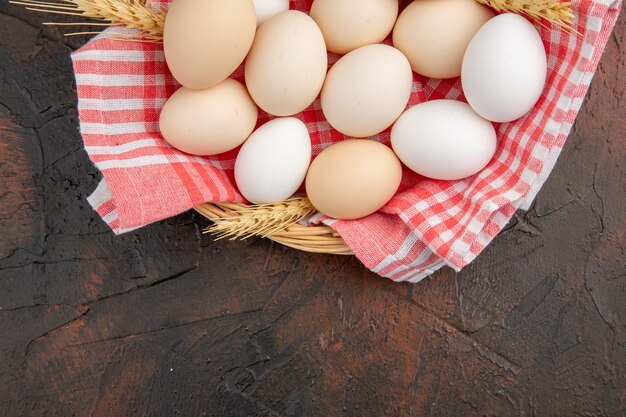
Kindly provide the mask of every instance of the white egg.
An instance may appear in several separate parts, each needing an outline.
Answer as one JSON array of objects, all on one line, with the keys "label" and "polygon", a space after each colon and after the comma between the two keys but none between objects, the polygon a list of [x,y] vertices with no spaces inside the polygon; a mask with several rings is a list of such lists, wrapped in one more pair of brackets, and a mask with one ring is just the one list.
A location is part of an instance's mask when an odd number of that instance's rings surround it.
[{"label": "white egg", "polygon": [[392,128],[391,137],[392,148],[401,161],[411,170],[426,177],[441,180],[459,180],[473,175],[481,171],[494,156],[497,145],[496,133],[492,123],[479,116],[465,103],[452,100],[433,100],[413,106],[401,115]]},{"label": "white egg", "polygon": [[472,39],[465,53],[462,66],[462,87],[467,100],[474,110],[486,119],[496,122],[508,122],[519,118],[530,111],[538,101],[544,89],[547,75],[547,60],[544,45],[535,27],[524,18],[516,14],[506,13],[495,17],[484,24]]},{"label": "white egg", "polygon": [[297,119],[289,117],[275,119],[258,128],[248,139],[241,148],[235,163],[235,180],[239,190],[248,201],[257,204],[266,204],[284,200],[293,195],[298,189],[304,180],[310,163],[312,150],[310,136],[305,124]]},{"label": "white egg", "polygon": [[290,0],[253,0],[256,12],[257,20],[257,26],[260,25],[273,16],[289,9]]}]

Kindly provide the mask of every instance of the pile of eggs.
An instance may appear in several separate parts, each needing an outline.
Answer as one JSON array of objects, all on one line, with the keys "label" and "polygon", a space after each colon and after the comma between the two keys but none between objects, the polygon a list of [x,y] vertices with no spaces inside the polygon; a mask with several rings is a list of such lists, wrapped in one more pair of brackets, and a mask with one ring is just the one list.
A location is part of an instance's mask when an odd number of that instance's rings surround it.
[{"label": "pile of eggs", "polygon": [[[511,122],[533,109],[544,88],[547,71],[546,53],[539,34],[531,23],[516,14],[496,14],[473,0],[415,0],[400,12],[398,0],[314,0],[309,14],[289,9],[289,0],[173,0],[164,27],[164,49],[166,61],[175,79],[183,86],[167,101],[160,115],[160,130],[165,140],[176,149],[195,155],[217,155],[240,147],[235,164],[235,181],[240,192],[250,203],[265,204],[288,199],[305,183],[306,193],[318,211],[336,219],[354,219],[366,216],[383,207],[398,190],[402,177],[402,164],[419,175],[438,180],[459,180],[479,173],[496,153],[497,139],[493,122]],[[406,108],[412,91],[414,72],[426,77],[445,79],[460,76],[467,103],[453,100],[434,100]],[[351,138],[329,146],[312,161],[312,142],[305,123],[293,117],[308,107],[321,95],[321,109],[331,127]],[[391,148],[367,138],[391,128]],[[245,61],[245,84],[228,78]],[[259,108],[276,118],[256,129]],[[329,71],[328,52],[342,55]],[[391,34],[393,46],[381,43]]]}]

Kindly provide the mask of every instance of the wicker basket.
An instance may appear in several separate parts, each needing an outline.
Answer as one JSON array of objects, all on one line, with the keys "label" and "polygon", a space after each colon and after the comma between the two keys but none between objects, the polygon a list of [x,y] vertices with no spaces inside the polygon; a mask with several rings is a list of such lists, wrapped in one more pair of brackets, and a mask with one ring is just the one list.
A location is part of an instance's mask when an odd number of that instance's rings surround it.
[{"label": "wicker basket", "polygon": [[[327,226],[304,226],[298,223],[294,223],[266,237],[272,240],[288,247],[308,252],[319,253],[342,255],[353,255],[352,251],[338,234],[331,228]],[[223,203],[206,203],[195,207],[195,210],[210,220],[215,220],[220,218],[238,216],[238,210],[245,206],[241,204]]]}]

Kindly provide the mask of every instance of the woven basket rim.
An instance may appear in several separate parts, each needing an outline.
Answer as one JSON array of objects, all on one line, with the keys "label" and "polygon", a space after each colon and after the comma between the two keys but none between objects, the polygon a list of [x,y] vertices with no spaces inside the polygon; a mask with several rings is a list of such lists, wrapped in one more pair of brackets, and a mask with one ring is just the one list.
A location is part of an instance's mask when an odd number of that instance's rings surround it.
[{"label": "woven basket rim", "polygon": [[[305,226],[298,223],[294,223],[266,237],[278,243],[291,248],[307,252],[340,255],[354,255],[354,253],[337,232],[330,227],[325,225]],[[205,203],[194,207],[195,210],[209,220],[213,220],[226,217],[238,216],[237,209],[245,208],[248,205],[236,203]]]}]

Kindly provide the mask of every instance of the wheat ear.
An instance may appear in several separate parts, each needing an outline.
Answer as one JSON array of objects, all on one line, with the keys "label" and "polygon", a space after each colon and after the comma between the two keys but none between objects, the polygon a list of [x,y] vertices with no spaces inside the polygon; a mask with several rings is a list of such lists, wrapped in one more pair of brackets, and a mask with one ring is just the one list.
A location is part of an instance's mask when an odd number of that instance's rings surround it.
[{"label": "wheat ear", "polygon": [[[133,29],[138,29],[141,33],[139,37],[149,41],[161,41],[166,13],[164,9],[155,10],[150,7],[151,0],[62,0],[50,1],[28,0],[11,0],[10,3],[23,6],[28,10],[56,14],[75,16],[90,19],[90,21],[71,23],[63,23],[47,22],[46,24],[55,25],[92,26],[121,26]],[[95,34],[100,32],[74,32],[66,35]],[[113,36],[128,37],[124,34],[114,34]]]},{"label": "wheat ear", "polygon": [[276,203],[264,205],[251,205],[238,207],[230,211],[228,215],[214,220],[214,224],[204,231],[213,234],[219,239],[227,238],[234,239],[245,239],[254,236],[268,237],[278,232],[316,212],[307,197],[289,199]]},{"label": "wheat ear", "polygon": [[499,12],[511,12],[527,16],[533,20],[541,22],[543,20],[564,28],[569,30],[573,30],[574,15],[571,6],[571,2],[558,0],[475,0],[478,2],[494,9]]}]

